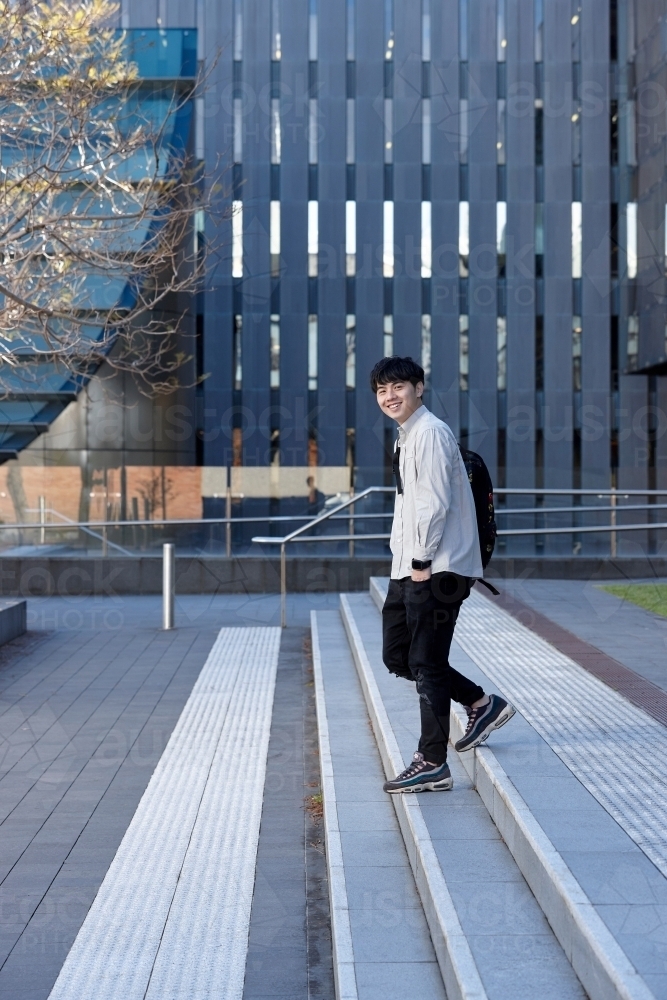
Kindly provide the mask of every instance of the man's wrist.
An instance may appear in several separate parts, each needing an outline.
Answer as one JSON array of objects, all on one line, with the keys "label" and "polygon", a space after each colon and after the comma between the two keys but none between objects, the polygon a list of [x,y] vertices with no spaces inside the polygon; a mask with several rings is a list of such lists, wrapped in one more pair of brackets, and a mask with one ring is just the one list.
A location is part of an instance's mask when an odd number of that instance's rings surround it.
[{"label": "man's wrist", "polygon": [[430,568],[433,560],[422,560],[412,559],[412,570],[425,570]]}]

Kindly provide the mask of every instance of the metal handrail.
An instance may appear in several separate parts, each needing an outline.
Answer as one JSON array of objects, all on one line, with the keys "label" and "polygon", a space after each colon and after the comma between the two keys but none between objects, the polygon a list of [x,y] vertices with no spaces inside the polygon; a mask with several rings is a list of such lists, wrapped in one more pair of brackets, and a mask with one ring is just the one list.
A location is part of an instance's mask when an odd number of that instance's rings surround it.
[{"label": "metal handrail", "polygon": [[[48,513],[58,516],[63,523],[56,524],[45,522],[46,507],[41,505],[38,512],[43,518],[38,522],[0,524],[0,530],[19,529],[62,530],[66,528],[79,529],[102,542],[104,555],[108,545],[130,556],[134,554],[107,539],[107,528],[217,524],[227,526],[229,555],[229,530],[233,524],[248,523],[307,522],[284,536],[254,536],[251,541],[258,544],[280,545],[281,607],[281,626],[286,626],[286,545],[294,541],[315,542],[350,542],[350,551],[352,555],[354,541],[388,541],[390,533],[303,536],[312,528],[328,520],[348,520],[352,531],[354,520],[381,519],[392,517],[394,512],[340,515],[356,503],[374,493],[395,493],[395,486],[372,486],[313,518],[303,515],[275,515],[248,517],[231,517],[228,505],[228,516],[219,518],[194,518],[139,520],[74,521],[57,511],[49,509]],[[497,508],[497,515],[610,512],[613,523],[606,525],[512,528],[499,529],[498,536],[514,536],[560,534],[612,533],[612,555],[614,555],[616,533],[621,531],[658,530],[667,528],[667,523],[616,524],[617,513],[633,510],[667,510],[667,504],[648,503],[642,504],[618,505],[618,500],[633,497],[667,497],[667,490],[623,490],[524,488],[504,487],[493,490],[498,495],[557,496],[589,496],[597,498],[610,497],[610,505],[584,505],[565,507]],[[92,528],[103,529],[102,535],[96,533]]]},{"label": "metal handrail", "polygon": [[[86,523],[74,521],[55,509],[41,506],[37,509],[31,508],[26,508],[27,512],[40,514],[40,518],[39,526],[42,533],[49,527],[57,528],[68,527],[75,527],[81,530],[85,533],[101,542],[105,551],[109,545],[128,557],[132,557],[132,553],[118,544],[108,541],[106,530],[105,528],[102,535],[90,529]],[[63,523],[54,525],[50,525],[45,521],[44,516],[47,513],[60,518]]]},{"label": "metal handrail", "polygon": [[624,525],[613,524],[609,525],[579,526],[572,526],[545,528],[502,529],[497,532],[498,536],[503,535],[509,535],[564,534],[571,534],[630,531],[637,530],[654,530],[667,528],[667,522],[645,522],[640,524]]},{"label": "metal handrail", "polygon": [[[610,511],[613,523],[609,525],[581,526],[550,528],[534,528],[502,529],[497,532],[498,536],[515,535],[571,534],[611,532],[614,540],[618,531],[667,529],[667,523],[648,523],[633,525],[617,525],[615,518],[620,509],[616,504],[616,499],[632,496],[667,496],[667,490],[613,490],[576,489],[570,490],[537,488],[533,489],[508,487],[494,490],[499,494],[593,496],[597,498],[609,496],[611,500],[610,506],[598,509]],[[281,611],[281,627],[286,628],[286,545],[298,539],[311,528],[333,517],[343,510],[373,493],[394,493],[395,487],[370,487],[330,511],[323,513],[302,527],[281,538],[273,536],[254,536],[251,541],[257,544],[280,545]],[[332,542],[374,540],[387,540],[392,536],[385,534],[309,536],[304,542]],[[582,505],[571,512],[585,512],[592,509]],[[663,505],[636,505],[647,509],[667,506]],[[546,513],[545,508],[535,508],[532,513]],[[516,513],[530,513],[530,509],[517,509]],[[506,512],[499,509],[498,513],[514,513],[514,509]],[[555,508],[554,512],[564,512],[562,508]]]},{"label": "metal handrail", "polygon": [[[180,525],[270,523],[302,521],[307,522],[297,533],[301,532],[329,518],[335,519],[339,511],[346,509],[357,501],[372,493],[395,493],[395,487],[379,487],[370,487],[334,508],[313,518],[308,515],[271,515],[247,517],[183,518],[140,520],[104,520],[72,521],[59,512],[49,509],[48,512],[58,514],[70,527],[87,528]],[[667,490],[628,490],[521,488],[494,488],[494,494],[548,496],[555,495],[608,497],[618,499],[634,496],[667,496]],[[588,512],[610,510],[609,506],[582,506],[577,507],[497,508],[497,514]],[[10,529],[61,528],[65,526],[37,522],[0,522],[0,531]],[[351,514],[346,519],[380,519],[392,517],[393,511],[381,513]],[[662,504],[623,505],[616,510],[647,509],[657,510],[667,506]],[[296,532],[285,538],[292,540]],[[270,542],[275,543],[278,539],[274,536]]]},{"label": "metal handrail", "polygon": [[[645,522],[639,524],[621,525],[570,526],[549,528],[498,529],[496,533],[498,537],[503,536],[595,533],[623,531],[667,529],[667,522]],[[390,533],[383,534],[323,535],[306,539],[309,543],[378,540],[388,540],[392,537]],[[257,538],[251,540],[256,543],[273,544],[282,544],[283,540],[276,538]]]},{"label": "metal handrail", "polygon": [[[658,523],[646,522],[642,524],[622,525],[571,526],[552,528],[537,528],[501,529],[497,531],[497,536],[508,536],[599,533],[609,532],[613,534],[626,531],[667,529],[667,522]],[[281,544],[281,627],[286,627],[286,562],[285,553],[286,539],[271,537],[254,537],[252,543]],[[382,540],[387,541],[391,537],[389,533],[384,534],[350,535],[327,535],[308,537],[307,542],[333,542]]]},{"label": "metal handrail", "polygon": [[583,505],[567,507],[545,507],[511,508],[496,507],[495,511],[496,515],[533,514],[566,513],[579,513],[602,512],[614,510],[622,512],[637,510],[658,510],[667,509],[667,504],[641,504],[637,505],[607,505],[603,506]]},{"label": "metal handrail", "polygon": [[587,495],[599,497],[608,496],[612,497],[629,496],[667,496],[667,489],[648,489],[644,490],[619,488],[609,489],[588,489],[534,488],[494,487],[494,494],[541,495],[545,496],[554,495],[583,496]]},{"label": "metal handrail", "polygon": [[[103,520],[68,522],[72,527],[115,527],[181,525],[192,524],[222,524],[259,523],[302,520],[310,523],[312,518],[307,515],[281,516],[271,515],[253,517],[189,518],[139,520]],[[67,526],[63,524],[51,524],[35,521],[25,522],[0,523],[0,530],[12,528],[61,528]]]},{"label": "metal handrail", "polygon": [[[78,528],[115,528],[139,526],[202,525],[214,525],[293,522],[300,521],[306,522],[305,527],[311,526],[313,519],[308,515],[272,515],[249,517],[194,518],[137,520],[73,521],[60,514],[65,523],[59,524],[38,521],[24,522],[0,522],[0,531],[11,529],[55,529],[67,527]],[[496,515],[548,514],[605,512],[612,509],[610,505],[599,506],[587,505],[580,505],[573,507],[540,507],[512,508],[496,507]],[[331,520],[358,520],[387,519],[393,517],[393,511],[379,513],[349,514],[344,517],[333,515]],[[637,505],[618,505],[615,511],[620,512],[635,510],[658,510],[667,509],[667,504],[641,504]],[[618,500],[624,496],[619,494]]]},{"label": "metal handrail", "polygon": [[[369,487],[331,510],[323,513],[307,524],[280,539],[274,537],[256,536],[250,541],[260,544],[280,544],[281,612],[281,628],[286,627],[286,545],[298,538],[306,531],[330,518],[355,503],[374,493],[381,493],[394,492],[395,487]],[[359,536],[349,535],[344,540],[353,541],[359,538],[367,538],[382,539],[389,536]],[[342,536],[319,536],[329,541],[341,540]]]}]

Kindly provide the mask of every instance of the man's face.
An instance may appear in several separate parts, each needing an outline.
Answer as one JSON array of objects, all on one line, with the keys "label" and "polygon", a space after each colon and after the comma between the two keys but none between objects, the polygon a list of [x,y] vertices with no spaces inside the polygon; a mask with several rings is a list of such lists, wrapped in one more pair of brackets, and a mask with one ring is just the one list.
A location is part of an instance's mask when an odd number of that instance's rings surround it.
[{"label": "man's face", "polygon": [[422,403],[423,383],[419,381],[415,387],[410,381],[398,381],[391,383],[378,385],[376,396],[379,405],[383,412],[400,424],[404,423]]}]

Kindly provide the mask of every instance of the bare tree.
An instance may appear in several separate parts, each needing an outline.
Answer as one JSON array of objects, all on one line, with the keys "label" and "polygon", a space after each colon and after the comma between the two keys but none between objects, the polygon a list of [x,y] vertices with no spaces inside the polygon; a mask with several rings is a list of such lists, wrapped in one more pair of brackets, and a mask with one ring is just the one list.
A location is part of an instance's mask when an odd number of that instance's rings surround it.
[{"label": "bare tree", "polygon": [[3,370],[38,383],[42,361],[75,376],[86,377],[105,360],[113,370],[131,371],[147,393],[172,391],[186,356],[177,340],[183,318],[173,304],[200,288],[206,260],[194,237],[194,212],[207,210],[204,180],[184,145],[174,142],[174,121],[186,112],[196,87],[180,91],[168,82],[142,88],[136,66],[127,60],[124,36],[111,27],[118,6],[108,0],[0,0],[0,381],[2,392]]}]

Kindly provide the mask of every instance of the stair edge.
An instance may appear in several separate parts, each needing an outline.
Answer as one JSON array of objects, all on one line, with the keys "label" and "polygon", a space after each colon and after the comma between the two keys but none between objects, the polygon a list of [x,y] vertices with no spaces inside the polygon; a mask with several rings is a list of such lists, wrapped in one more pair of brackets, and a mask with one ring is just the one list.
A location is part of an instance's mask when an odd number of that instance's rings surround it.
[{"label": "stair edge", "polygon": [[325,850],[328,880],[334,974],[336,1000],[358,1000],[358,996],[348,901],[336,801],[336,796],[331,756],[316,612],[311,610],[312,653],[322,790],[323,814],[325,834]]}]

